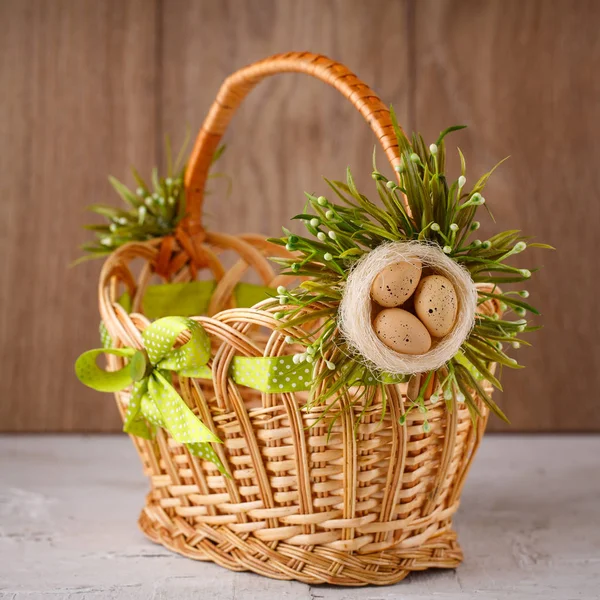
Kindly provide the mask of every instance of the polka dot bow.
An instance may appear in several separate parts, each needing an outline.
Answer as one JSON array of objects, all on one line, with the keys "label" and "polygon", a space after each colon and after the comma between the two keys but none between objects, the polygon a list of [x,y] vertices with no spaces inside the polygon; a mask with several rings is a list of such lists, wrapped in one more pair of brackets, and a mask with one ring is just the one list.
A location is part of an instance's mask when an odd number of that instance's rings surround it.
[{"label": "polka dot bow", "polygon": [[[76,362],[75,371],[81,382],[97,391],[116,392],[133,385],[130,401],[125,415],[124,432],[146,439],[152,439],[155,427],[161,427],[168,431],[175,440],[187,446],[190,452],[212,462],[224,473],[224,467],[209,443],[220,442],[219,438],[203,424],[187,405],[171,384],[171,372],[186,377],[207,378],[210,372],[206,366],[210,356],[210,340],[201,325],[190,319],[182,317],[165,317],[154,322],[142,332],[145,350],[137,350],[133,348],[106,348],[91,350],[81,355]],[[102,352],[128,359],[128,364],[120,370],[108,372],[98,367],[95,360]],[[188,342],[174,349],[177,338],[185,331],[189,332],[190,338]]]}]

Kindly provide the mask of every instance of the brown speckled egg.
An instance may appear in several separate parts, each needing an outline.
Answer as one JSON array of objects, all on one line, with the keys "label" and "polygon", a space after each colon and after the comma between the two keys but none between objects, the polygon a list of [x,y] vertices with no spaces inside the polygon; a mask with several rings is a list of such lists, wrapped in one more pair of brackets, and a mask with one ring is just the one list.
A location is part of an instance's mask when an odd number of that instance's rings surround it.
[{"label": "brown speckled egg", "polygon": [[396,308],[388,308],[381,311],[376,317],[373,324],[376,335],[387,347],[399,353],[413,355],[425,354],[431,348],[431,336],[426,328],[414,315],[402,309]]},{"label": "brown speckled egg", "polygon": [[420,280],[422,268],[422,263],[418,258],[414,258],[409,261],[403,261],[389,265],[379,272],[373,281],[371,288],[371,298],[380,305],[389,308],[399,306],[405,302],[414,292]]},{"label": "brown speckled egg", "polygon": [[456,320],[458,305],[457,295],[453,285],[447,278],[439,275],[430,275],[422,279],[418,286],[414,296],[415,312],[432,336],[439,338],[448,334],[452,329]]}]

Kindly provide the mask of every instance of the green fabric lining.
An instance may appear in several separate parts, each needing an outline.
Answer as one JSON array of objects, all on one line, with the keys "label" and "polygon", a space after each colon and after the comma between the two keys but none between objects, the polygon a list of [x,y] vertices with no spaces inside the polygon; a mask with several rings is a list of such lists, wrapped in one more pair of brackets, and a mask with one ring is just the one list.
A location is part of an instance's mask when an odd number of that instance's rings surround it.
[{"label": "green fabric lining", "polygon": [[[148,286],[142,301],[142,308],[144,313],[149,319],[153,320],[167,316],[181,316],[188,317],[206,314],[212,296],[217,286],[216,281],[193,281],[191,282],[158,284]],[[238,307],[248,308],[259,302],[275,295],[275,290],[266,286],[240,282],[235,286],[234,297]]]}]

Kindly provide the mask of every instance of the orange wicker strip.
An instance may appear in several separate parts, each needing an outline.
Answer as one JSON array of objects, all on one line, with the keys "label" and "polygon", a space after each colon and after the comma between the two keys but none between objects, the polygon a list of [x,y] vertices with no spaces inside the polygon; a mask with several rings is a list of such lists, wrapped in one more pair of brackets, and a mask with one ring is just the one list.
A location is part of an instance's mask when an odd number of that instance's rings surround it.
[{"label": "orange wicker strip", "polygon": [[248,93],[264,78],[286,72],[304,73],[313,76],[334,87],[351,102],[363,116],[372,129],[393,167],[400,162],[399,152],[388,109],[371,89],[343,65],[326,57],[307,52],[292,52],[285,54],[274,56],[241,69],[227,78],[223,84],[201,128],[191,155],[186,175],[186,185],[189,213],[187,224],[193,234],[201,229],[203,195],[212,157],[233,115]]}]

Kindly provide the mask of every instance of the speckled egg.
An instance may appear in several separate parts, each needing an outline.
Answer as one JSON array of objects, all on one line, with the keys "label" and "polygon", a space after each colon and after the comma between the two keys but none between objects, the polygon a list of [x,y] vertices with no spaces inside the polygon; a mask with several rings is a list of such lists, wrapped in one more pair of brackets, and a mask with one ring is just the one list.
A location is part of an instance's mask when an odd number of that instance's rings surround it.
[{"label": "speckled egg", "polygon": [[380,305],[387,308],[396,307],[402,304],[415,292],[421,276],[422,266],[421,260],[414,258],[409,261],[404,261],[392,264],[384,268],[374,279],[371,288],[371,298]]},{"label": "speckled egg", "polygon": [[454,286],[446,277],[439,275],[431,275],[421,279],[414,296],[414,304],[416,314],[432,336],[438,338],[443,337],[451,331],[456,320],[458,305],[458,300]]},{"label": "speckled egg", "polygon": [[426,327],[412,314],[402,309],[396,308],[386,308],[377,315],[373,323],[375,334],[389,348],[399,353],[413,355],[425,354],[431,347],[431,337]]}]

